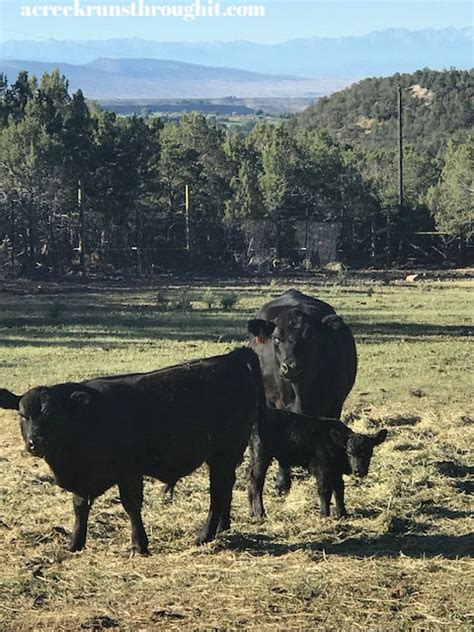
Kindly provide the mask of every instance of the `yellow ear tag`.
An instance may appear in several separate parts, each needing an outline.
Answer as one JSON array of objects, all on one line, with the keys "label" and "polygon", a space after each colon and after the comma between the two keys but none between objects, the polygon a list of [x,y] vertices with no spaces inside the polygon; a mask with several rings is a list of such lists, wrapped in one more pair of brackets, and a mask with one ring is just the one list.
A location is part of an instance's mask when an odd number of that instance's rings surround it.
[{"label": "yellow ear tag", "polygon": [[265,344],[268,340],[268,338],[264,336],[260,335],[261,336],[257,336],[257,342],[260,344]]}]

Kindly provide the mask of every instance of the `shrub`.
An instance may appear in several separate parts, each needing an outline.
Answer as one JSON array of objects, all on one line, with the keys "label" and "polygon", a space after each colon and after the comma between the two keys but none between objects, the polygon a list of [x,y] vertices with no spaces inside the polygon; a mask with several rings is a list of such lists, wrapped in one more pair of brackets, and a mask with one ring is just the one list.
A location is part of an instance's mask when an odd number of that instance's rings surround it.
[{"label": "shrub", "polygon": [[51,321],[55,322],[59,322],[62,318],[66,310],[66,305],[61,302],[56,300],[48,306],[47,312],[47,316]]},{"label": "shrub", "polygon": [[348,276],[346,270],[340,269],[336,274],[333,285],[340,286],[345,285],[348,279]]},{"label": "shrub", "polygon": [[217,298],[216,294],[211,290],[213,289],[208,288],[204,294],[202,298],[203,301],[206,305],[209,310],[212,310],[215,305],[217,302]]},{"label": "shrub", "polygon": [[188,292],[184,291],[177,300],[172,303],[173,309],[177,311],[191,311],[193,308]]},{"label": "shrub", "polygon": [[235,306],[238,301],[238,295],[234,292],[226,292],[220,296],[220,303],[224,310],[227,311],[231,309]]},{"label": "shrub", "polygon": [[170,300],[163,291],[159,290],[156,294],[156,295],[155,299],[158,310],[164,312],[169,310],[170,306]]}]

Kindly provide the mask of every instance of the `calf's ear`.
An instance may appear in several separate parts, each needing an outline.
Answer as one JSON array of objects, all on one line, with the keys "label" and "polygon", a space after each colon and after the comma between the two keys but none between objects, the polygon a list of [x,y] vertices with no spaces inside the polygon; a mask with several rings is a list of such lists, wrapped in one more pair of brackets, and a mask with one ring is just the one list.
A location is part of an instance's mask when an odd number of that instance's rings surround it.
[{"label": "calf's ear", "polygon": [[378,445],[382,443],[386,440],[388,433],[389,432],[385,429],[381,429],[374,437],[374,445]]},{"label": "calf's ear", "polygon": [[17,410],[19,409],[19,405],[21,398],[21,396],[16,395],[6,389],[0,389],[0,408],[6,409]]},{"label": "calf's ear", "polygon": [[339,329],[343,322],[342,318],[336,314],[331,314],[326,316],[321,319],[321,324],[335,330]]},{"label": "calf's ear", "polygon": [[252,319],[254,320],[249,320],[247,324],[248,332],[256,337],[260,343],[266,342],[273,332],[276,326],[274,323],[260,319]]},{"label": "calf's ear", "polygon": [[346,438],[341,431],[334,428],[330,429],[330,435],[334,443],[339,446],[343,448],[347,447],[346,446],[347,440]]},{"label": "calf's ear", "polygon": [[73,404],[78,407],[85,407],[89,405],[91,401],[91,397],[89,393],[85,391],[75,391],[70,395],[70,399]]}]

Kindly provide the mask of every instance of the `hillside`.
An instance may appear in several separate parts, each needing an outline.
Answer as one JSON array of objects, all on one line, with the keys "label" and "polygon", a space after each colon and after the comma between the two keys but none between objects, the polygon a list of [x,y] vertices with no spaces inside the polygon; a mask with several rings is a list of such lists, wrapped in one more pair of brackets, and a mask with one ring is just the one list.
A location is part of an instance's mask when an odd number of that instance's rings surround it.
[{"label": "hillside", "polygon": [[386,75],[396,72],[412,72],[424,66],[437,69],[454,67],[467,69],[472,65],[472,29],[467,28],[425,29],[414,31],[399,28],[373,32],[366,35],[334,38],[320,37],[292,40],[274,44],[261,44],[245,41],[221,42],[162,42],[137,39],[71,40],[57,41],[11,40],[1,44],[1,57],[13,59],[30,59],[53,62],[61,59],[64,63],[79,64],[89,63],[98,57],[115,58],[129,58],[168,59],[200,65],[239,68],[256,72],[312,76],[321,75],[345,79],[351,79],[377,75]]},{"label": "hillside", "polygon": [[325,128],[342,141],[370,147],[382,146],[388,143],[392,146],[396,138],[398,122],[397,99],[398,84],[402,87],[404,111],[404,136],[407,142],[435,150],[441,147],[453,135],[471,127],[474,123],[471,105],[474,97],[474,71],[453,70],[441,72],[424,69],[411,74],[396,74],[390,77],[366,79],[330,96],[322,98],[297,116],[296,124],[304,129]]},{"label": "hillside", "polygon": [[345,86],[347,82],[337,80],[312,78],[308,79],[289,75],[274,75],[233,68],[207,66],[168,60],[146,59],[121,59],[99,58],[85,64],[70,64],[56,61],[48,62],[12,59],[0,59],[0,72],[4,72],[11,80],[23,69],[39,77],[45,72],[51,73],[55,68],[59,68],[61,73],[67,76],[71,91],[81,89],[86,96],[93,99],[220,98],[230,95],[245,98],[261,98],[274,97],[285,98],[302,97],[311,98],[326,94]]}]

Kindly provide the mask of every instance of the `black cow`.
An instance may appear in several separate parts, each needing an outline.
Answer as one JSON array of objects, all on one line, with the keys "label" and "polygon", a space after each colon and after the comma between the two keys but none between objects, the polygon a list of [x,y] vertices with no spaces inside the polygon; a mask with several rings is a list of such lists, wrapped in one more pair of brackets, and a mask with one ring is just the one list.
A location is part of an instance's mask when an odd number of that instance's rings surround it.
[{"label": "black cow", "polygon": [[73,502],[76,519],[70,545],[72,551],[80,550],[85,546],[88,516],[93,500],[114,485],[118,485],[122,503],[132,522],[132,552],[148,553],[148,541],[141,517],[144,475],[154,477],[171,485],[206,462],[210,473],[210,508],[208,518],[199,536],[200,543],[212,540],[216,533],[229,528],[231,502],[236,467],[241,462],[253,426],[260,423],[265,413],[265,399],[258,358],[249,348],[234,351],[229,354],[196,361],[148,373],[99,378],[79,383],[67,383],[49,387],[41,386],[32,389],[21,397],[0,389],[0,407],[19,410],[21,418],[21,428],[27,450],[33,455],[44,458],[52,470],[59,486],[74,493]]},{"label": "black cow", "polygon": [[250,443],[250,457],[248,487],[250,513],[254,518],[262,519],[265,514],[262,496],[266,473],[272,459],[276,458],[282,467],[301,466],[305,468],[316,477],[320,502],[321,515],[325,517],[329,516],[331,498],[334,492],[337,518],[346,515],[343,474],[352,474],[359,477],[367,476],[374,447],[385,441],[388,432],[384,429],[372,436],[355,433],[338,420],[298,415],[284,410],[268,409],[264,426],[260,433],[253,432]]},{"label": "black cow", "polygon": [[[312,416],[340,418],[342,406],[354,383],[357,369],[357,360],[355,344],[351,331],[329,304],[292,289],[262,306],[254,319],[247,322],[250,335],[250,347],[259,355],[268,406],[288,409],[293,412]],[[290,471],[281,468],[277,478],[277,487],[281,493],[287,492],[291,484]]]}]

